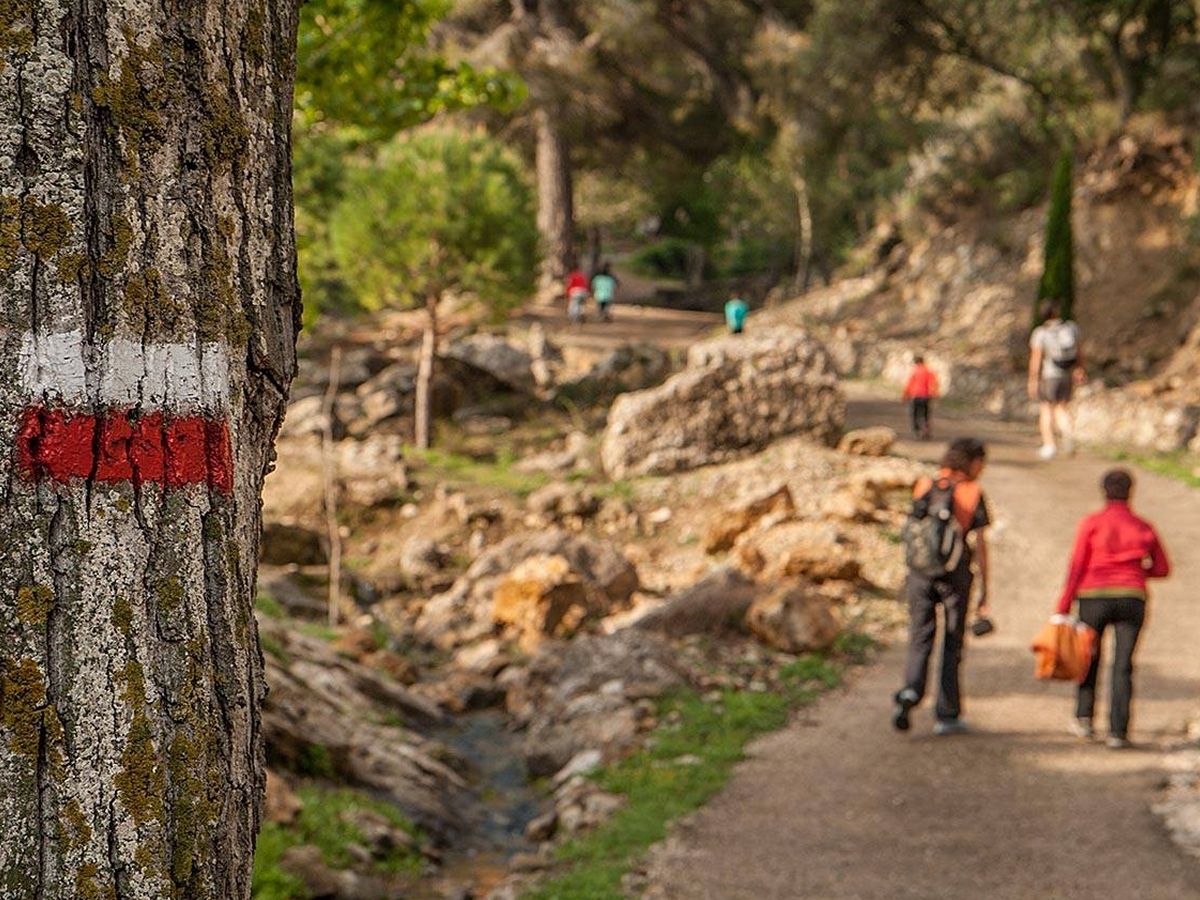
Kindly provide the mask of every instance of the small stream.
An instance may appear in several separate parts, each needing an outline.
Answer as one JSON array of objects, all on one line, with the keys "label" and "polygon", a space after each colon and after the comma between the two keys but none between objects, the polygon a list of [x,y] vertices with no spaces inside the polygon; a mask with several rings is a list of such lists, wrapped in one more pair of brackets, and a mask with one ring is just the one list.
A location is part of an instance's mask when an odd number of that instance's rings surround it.
[{"label": "small stream", "polygon": [[489,710],[457,716],[450,725],[432,731],[429,736],[449,747],[470,763],[481,819],[473,836],[446,856],[442,876],[458,883],[487,884],[499,881],[507,871],[507,862],[514,854],[531,851],[536,848],[525,836],[525,828],[539,813],[544,799],[528,780],[522,749],[522,735],[509,730],[507,717],[499,711]]}]

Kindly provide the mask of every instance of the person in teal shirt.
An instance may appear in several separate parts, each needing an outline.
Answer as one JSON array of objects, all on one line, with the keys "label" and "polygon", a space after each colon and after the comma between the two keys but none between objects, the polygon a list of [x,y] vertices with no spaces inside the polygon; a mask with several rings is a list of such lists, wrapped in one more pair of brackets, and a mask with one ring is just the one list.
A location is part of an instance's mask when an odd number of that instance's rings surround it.
[{"label": "person in teal shirt", "polygon": [[618,281],[611,273],[610,265],[606,262],[592,279],[591,284],[592,294],[597,303],[600,318],[605,321],[611,320],[610,306],[615,297]]},{"label": "person in teal shirt", "polygon": [[724,309],[727,326],[732,334],[742,334],[749,311],[749,305],[742,298],[734,297],[726,303]]}]

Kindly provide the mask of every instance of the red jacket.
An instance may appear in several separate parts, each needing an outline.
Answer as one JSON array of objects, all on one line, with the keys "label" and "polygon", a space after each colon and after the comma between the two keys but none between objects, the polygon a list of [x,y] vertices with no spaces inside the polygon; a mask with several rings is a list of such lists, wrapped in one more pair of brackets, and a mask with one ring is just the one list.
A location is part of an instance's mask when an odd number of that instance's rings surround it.
[{"label": "red jacket", "polygon": [[1150,524],[1133,514],[1127,503],[1120,501],[1110,501],[1102,511],[1086,517],[1079,525],[1075,545],[1066,583],[1058,604],[1058,613],[1068,614],[1076,597],[1120,593],[1145,596],[1147,578],[1166,577],[1170,571],[1169,561],[1154,529]]},{"label": "red jacket", "polygon": [[915,366],[910,375],[903,392],[903,399],[910,399],[917,398],[924,399],[937,397],[939,393],[939,386],[936,374],[926,365],[922,364]]}]

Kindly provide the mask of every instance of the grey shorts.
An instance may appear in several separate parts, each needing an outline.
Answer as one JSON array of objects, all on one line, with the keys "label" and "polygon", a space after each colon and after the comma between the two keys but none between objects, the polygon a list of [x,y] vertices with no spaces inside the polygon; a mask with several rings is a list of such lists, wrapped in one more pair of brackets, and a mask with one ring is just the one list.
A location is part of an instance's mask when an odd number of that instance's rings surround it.
[{"label": "grey shorts", "polygon": [[1043,376],[1040,380],[1038,395],[1040,401],[1051,403],[1066,403],[1071,400],[1073,392],[1073,382],[1069,372],[1060,377],[1047,378]]}]

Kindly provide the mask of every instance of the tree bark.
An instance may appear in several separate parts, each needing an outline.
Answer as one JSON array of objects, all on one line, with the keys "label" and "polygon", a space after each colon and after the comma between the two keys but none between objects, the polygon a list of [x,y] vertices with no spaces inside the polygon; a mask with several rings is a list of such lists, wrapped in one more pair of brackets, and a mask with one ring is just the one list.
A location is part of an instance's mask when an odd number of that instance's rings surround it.
[{"label": "tree bark", "polygon": [[795,279],[797,288],[802,292],[806,292],[811,284],[813,248],[813,220],[807,183],[804,177],[797,175],[792,178],[797,201],[798,226],[795,251],[796,255]]},{"label": "tree bark", "polygon": [[415,390],[415,444],[420,449],[429,449],[431,445],[432,423],[432,384],[437,348],[437,330],[438,326],[437,307],[438,300],[435,296],[426,299],[427,324],[420,353]]},{"label": "tree bark", "polygon": [[546,105],[538,105],[533,114],[536,136],[536,170],[538,205],[537,224],[542,240],[544,253],[541,278],[542,293],[550,293],[559,288],[574,263],[574,230],[573,179],[568,146],[556,113]]},{"label": "tree bark", "polygon": [[42,0],[7,4],[0,26],[0,239],[0,427],[10,450],[0,455],[0,750],[0,896],[16,898],[247,898],[265,772],[258,709],[265,691],[253,609],[262,483],[294,370],[299,308],[293,241],[289,149],[296,19],[294,4],[241,0]]}]

